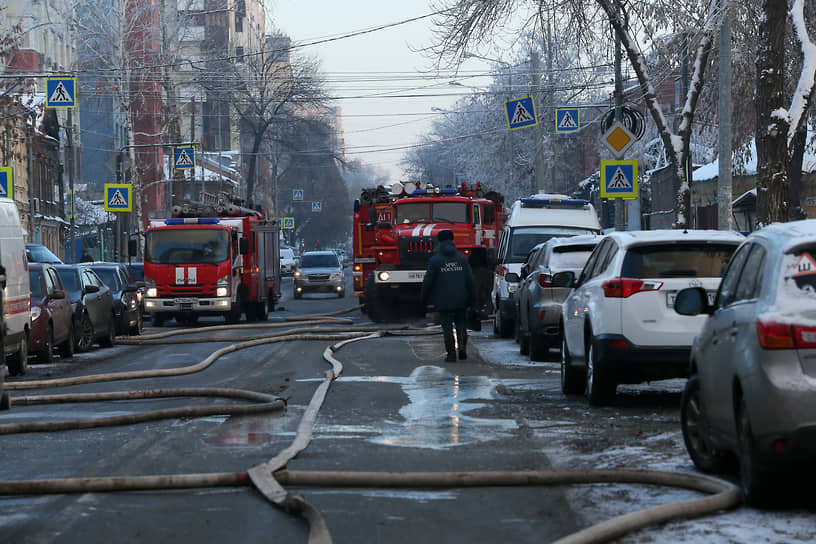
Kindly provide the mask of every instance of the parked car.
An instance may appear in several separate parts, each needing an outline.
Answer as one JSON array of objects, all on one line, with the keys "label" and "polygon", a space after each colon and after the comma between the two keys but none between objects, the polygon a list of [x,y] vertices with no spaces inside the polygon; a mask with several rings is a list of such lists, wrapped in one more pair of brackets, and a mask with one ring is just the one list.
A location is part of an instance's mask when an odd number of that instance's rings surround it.
[{"label": "parked car", "polygon": [[647,231],[613,232],[605,236],[592,253],[577,280],[573,271],[558,272],[553,279],[554,286],[573,288],[562,305],[561,380],[564,393],[584,393],[592,405],[601,405],[613,401],[618,384],[684,377],[688,376],[688,358],[694,336],[702,326],[705,316],[681,316],[673,310],[675,296],[680,289],[691,286],[703,287],[712,299],[719,285],[722,271],[736,248],[745,239],[740,233],[710,230],[655,230]]},{"label": "parked car", "polygon": [[114,302],[111,290],[87,265],[54,265],[68,293],[72,306],[75,337],[75,344],[77,351],[82,352],[89,350],[96,341],[103,347],[109,347],[115,344],[116,327],[114,311]]},{"label": "parked car", "polygon": [[300,264],[294,274],[294,298],[300,298],[304,292],[324,291],[337,293],[340,298],[345,296],[343,269],[334,251],[312,251],[302,253]]},{"label": "parked car", "polygon": [[569,288],[552,286],[553,274],[569,270],[578,275],[601,237],[596,235],[582,235],[565,238],[552,238],[546,242],[536,246],[521,269],[521,279],[516,297],[517,309],[515,318],[518,328],[518,337],[521,354],[529,354],[532,360],[539,361],[548,359],[550,348],[560,346],[560,332],[561,306],[569,292]]},{"label": "parked car", "polygon": [[695,465],[704,472],[722,472],[729,468],[734,455],[738,458],[741,484],[746,502],[755,505],[772,505],[799,485],[793,480],[811,469],[816,447],[813,438],[816,432],[816,219],[771,225],[751,234],[732,257],[713,303],[698,286],[678,292],[675,308],[682,316],[702,317],[705,321],[692,346],[690,358],[690,374],[681,401],[681,426],[686,447]]},{"label": "parked car", "polygon": [[[126,264],[126,268],[139,287],[137,293],[137,297],[141,313],[143,318],[148,317],[149,314],[145,311],[144,300],[146,289],[144,282],[144,262],[131,262]],[[139,282],[143,282],[140,286]]]},{"label": "parked car", "polygon": [[27,260],[30,262],[34,262],[54,264],[63,264],[63,261],[45,246],[40,244],[30,243],[26,243],[25,248]]},{"label": "parked car", "polygon": [[[6,365],[11,376],[26,374],[27,369],[31,320],[30,313],[30,288],[26,262],[23,230],[15,201],[3,196],[0,200],[0,285],[2,308],[2,320],[0,334]],[[10,405],[8,396],[3,387],[5,371],[0,364],[0,409],[7,409]]]},{"label": "parked car", "polygon": [[116,331],[117,335],[140,335],[143,329],[143,320],[138,296],[140,284],[144,288],[144,282],[136,282],[124,263],[94,262],[86,265],[94,271],[111,290],[113,296]]},{"label": "parked car", "polygon": [[71,303],[59,275],[54,267],[46,263],[29,263],[29,275],[31,294],[31,332],[29,344],[29,353],[35,353],[40,362],[49,363],[53,361],[54,346],[58,346],[61,358],[72,358],[75,350],[74,334]]},{"label": "parked car", "polygon": [[281,246],[280,251],[280,266],[281,274],[287,275],[291,275],[294,273],[296,266],[296,259],[294,251],[292,248],[285,246]]}]

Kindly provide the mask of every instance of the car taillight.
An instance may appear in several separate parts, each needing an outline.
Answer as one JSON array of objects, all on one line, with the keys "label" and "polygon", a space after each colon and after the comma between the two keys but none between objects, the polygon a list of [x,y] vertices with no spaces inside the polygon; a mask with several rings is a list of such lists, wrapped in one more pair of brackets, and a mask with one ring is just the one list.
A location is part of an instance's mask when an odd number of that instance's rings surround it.
[{"label": "car taillight", "polygon": [[604,296],[608,298],[626,298],[638,292],[653,291],[657,291],[662,287],[663,283],[658,281],[652,281],[628,278],[616,278],[602,282],[602,288],[604,292]]},{"label": "car taillight", "polygon": [[757,335],[760,346],[765,349],[793,349],[816,348],[816,327],[808,326],[795,325],[758,319],[756,322]]},{"label": "car taillight", "polygon": [[538,282],[541,287],[552,287],[552,275],[547,273],[540,273],[538,276]]}]

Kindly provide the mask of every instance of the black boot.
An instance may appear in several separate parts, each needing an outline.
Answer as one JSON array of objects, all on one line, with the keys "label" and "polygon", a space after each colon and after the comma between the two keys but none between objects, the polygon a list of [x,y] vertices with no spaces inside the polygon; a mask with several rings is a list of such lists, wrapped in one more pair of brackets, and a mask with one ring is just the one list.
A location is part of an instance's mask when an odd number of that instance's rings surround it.
[{"label": "black boot", "polygon": [[451,334],[450,338],[446,336],[444,339],[445,346],[447,354],[445,362],[456,362],[455,341]]},{"label": "black boot", "polygon": [[458,356],[459,360],[466,360],[467,358],[466,348],[467,342],[467,331],[466,327],[461,329],[457,329],[457,339],[459,346],[459,351]]}]

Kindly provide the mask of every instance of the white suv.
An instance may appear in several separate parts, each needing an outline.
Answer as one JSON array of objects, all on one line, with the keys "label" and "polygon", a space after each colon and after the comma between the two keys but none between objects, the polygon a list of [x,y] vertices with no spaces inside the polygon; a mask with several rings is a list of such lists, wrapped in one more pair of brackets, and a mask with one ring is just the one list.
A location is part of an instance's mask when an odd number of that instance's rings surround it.
[{"label": "white suv", "polygon": [[584,393],[591,404],[602,405],[612,401],[618,384],[684,377],[688,376],[690,348],[694,337],[701,328],[706,316],[681,316],[672,309],[676,293],[681,289],[692,286],[703,287],[712,299],[719,285],[722,272],[735,249],[745,239],[740,233],[709,230],[657,230],[649,231],[614,232],[607,235],[595,249],[577,279],[572,271],[555,274],[552,283],[574,288],[562,306],[561,382],[564,393]]}]

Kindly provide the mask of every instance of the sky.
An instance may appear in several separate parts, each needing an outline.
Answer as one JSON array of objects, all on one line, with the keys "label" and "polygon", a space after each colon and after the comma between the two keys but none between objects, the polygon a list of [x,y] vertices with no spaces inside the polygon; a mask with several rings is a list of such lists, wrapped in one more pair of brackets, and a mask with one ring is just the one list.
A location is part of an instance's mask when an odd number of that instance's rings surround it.
[{"label": "sky", "polygon": [[[472,76],[490,72],[491,64],[475,58],[467,59],[458,70],[449,68],[440,73],[435,71],[433,58],[420,50],[433,44],[432,18],[427,18],[361,35],[294,49],[298,53],[319,59],[329,93],[339,99],[332,103],[342,108],[347,159],[359,159],[387,170],[391,175],[391,182],[403,179],[400,162],[407,149],[401,149],[417,144],[421,135],[427,133],[432,119],[445,113],[431,109],[451,109],[457,99],[475,90],[472,86],[485,85],[489,78]],[[427,0],[406,2],[387,2],[371,0],[319,0],[305,2],[301,0],[273,0],[268,6],[268,17],[275,28],[292,38],[294,45],[347,34],[424,16],[434,11]]]}]

